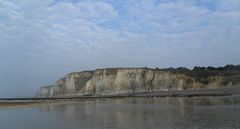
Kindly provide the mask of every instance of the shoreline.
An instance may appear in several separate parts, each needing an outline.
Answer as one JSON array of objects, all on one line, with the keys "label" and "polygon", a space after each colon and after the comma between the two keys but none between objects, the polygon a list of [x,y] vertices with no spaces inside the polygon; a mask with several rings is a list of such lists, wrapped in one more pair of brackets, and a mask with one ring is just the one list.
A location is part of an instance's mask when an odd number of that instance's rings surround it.
[{"label": "shoreline", "polygon": [[139,98],[155,98],[160,97],[158,98],[173,97],[182,97],[189,98],[194,97],[198,98],[205,97],[231,97],[240,96],[240,88],[225,88],[223,89],[214,89],[198,90],[178,91],[164,91],[145,93],[125,94],[105,95],[85,96],[74,96],[54,97],[46,97],[38,98],[40,97],[24,98],[0,98],[0,109],[10,109],[21,108],[39,106],[47,104],[59,104],[64,103],[73,102],[81,100],[87,100],[108,99],[118,99]]},{"label": "shoreline", "polygon": [[25,102],[25,101],[44,100],[65,100],[84,99],[92,99],[111,98],[119,98],[138,97],[205,97],[224,96],[228,96],[240,94],[240,87],[236,88],[231,88],[213,89],[194,90],[176,91],[155,91],[151,92],[133,93],[116,94],[112,95],[84,95],[68,96],[50,97],[28,97],[22,98],[24,97],[14,98],[0,98],[0,103],[15,101],[20,102],[20,101]]}]

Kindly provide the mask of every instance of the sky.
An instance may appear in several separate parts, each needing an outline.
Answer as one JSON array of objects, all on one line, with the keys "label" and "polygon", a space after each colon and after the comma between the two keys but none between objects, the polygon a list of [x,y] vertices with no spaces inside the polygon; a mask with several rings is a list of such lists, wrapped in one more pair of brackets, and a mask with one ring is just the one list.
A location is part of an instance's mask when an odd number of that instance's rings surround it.
[{"label": "sky", "polygon": [[223,66],[227,64],[240,64],[240,0],[0,0],[0,97],[25,97],[34,95],[37,89],[44,85],[54,84],[56,80],[71,72],[101,68],[116,67],[149,67],[153,68],[178,67],[182,66],[190,68],[194,66]]}]

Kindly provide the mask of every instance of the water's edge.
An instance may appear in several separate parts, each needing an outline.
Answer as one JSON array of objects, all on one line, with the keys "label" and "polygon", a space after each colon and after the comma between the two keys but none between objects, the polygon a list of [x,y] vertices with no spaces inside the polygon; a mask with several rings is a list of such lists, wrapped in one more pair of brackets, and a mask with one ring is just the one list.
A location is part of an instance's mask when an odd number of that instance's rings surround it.
[{"label": "water's edge", "polygon": [[107,98],[118,98],[137,97],[191,97],[218,96],[223,96],[240,95],[240,88],[224,88],[220,89],[214,89],[198,90],[194,90],[176,91],[165,91],[151,92],[133,93],[118,94],[108,95],[97,95],[91,96],[93,95],[69,96],[50,97],[36,97],[18,98],[0,98],[0,102],[0,103],[10,100],[8,101],[21,100],[49,100],[68,99],[82,99]]}]

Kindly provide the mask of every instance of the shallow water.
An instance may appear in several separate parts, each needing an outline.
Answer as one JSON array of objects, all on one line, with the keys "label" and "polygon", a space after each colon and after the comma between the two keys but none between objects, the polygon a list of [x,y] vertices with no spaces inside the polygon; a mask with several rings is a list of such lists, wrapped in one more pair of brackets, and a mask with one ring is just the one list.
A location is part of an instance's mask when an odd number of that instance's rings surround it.
[{"label": "shallow water", "polygon": [[62,102],[59,104],[54,103],[50,104],[43,104],[32,107],[17,108],[11,109],[4,108],[0,109],[0,129],[240,129],[240,97],[209,97],[207,98],[138,98],[116,99],[107,99],[85,100],[66,102]]}]

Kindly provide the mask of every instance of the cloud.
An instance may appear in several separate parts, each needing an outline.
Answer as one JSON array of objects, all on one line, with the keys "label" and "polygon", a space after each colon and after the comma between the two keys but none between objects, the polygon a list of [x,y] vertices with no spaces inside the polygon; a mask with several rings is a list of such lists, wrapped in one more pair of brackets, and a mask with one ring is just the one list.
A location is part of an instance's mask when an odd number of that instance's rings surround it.
[{"label": "cloud", "polygon": [[[0,0],[0,59],[1,57],[0,69],[4,88],[10,90],[1,92],[8,94],[15,87],[19,87],[15,92],[19,90],[25,93],[24,90],[34,91],[39,85],[51,83],[58,78],[67,72],[98,68],[101,67],[136,66],[160,67],[183,66],[191,67],[195,65],[224,65],[228,63],[239,63],[240,57],[240,37],[238,36],[240,32],[240,2],[237,0],[173,0],[130,0],[126,1],[106,0],[102,1],[88,0],[23,0],[19,1],[13,0]],[[12,77],[17,80],[14,82],[10,81]],[[17,85],[21,83],[21,88]],[[49,75],[45,75],[47,71]]]}]

